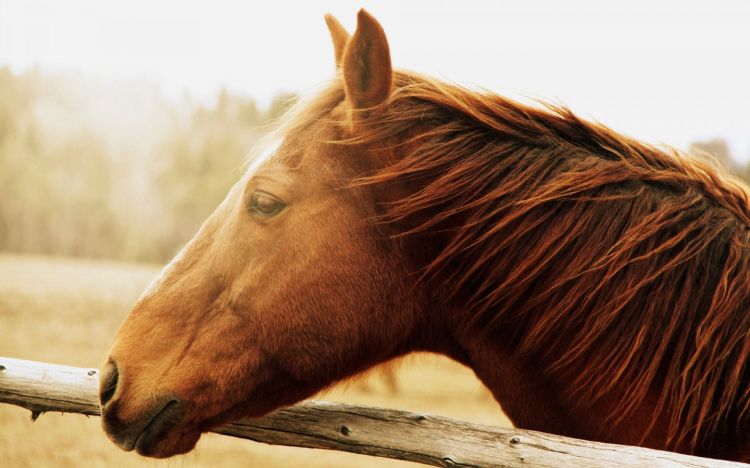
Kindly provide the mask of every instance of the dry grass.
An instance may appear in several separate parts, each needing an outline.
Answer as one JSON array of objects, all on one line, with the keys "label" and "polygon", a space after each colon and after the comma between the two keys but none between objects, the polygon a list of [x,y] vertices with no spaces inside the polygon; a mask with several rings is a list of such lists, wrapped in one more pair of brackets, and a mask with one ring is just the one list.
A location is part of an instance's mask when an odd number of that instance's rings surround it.
[{"label": "dry grass", "polygon": [[[141,292],[158,271],[156,266],[0,255],[0,355],[79,366],[97,366],[104,357],[117,327]],[[200,466],[341,466],[408,466],[412,464],[337,452],[270,446],[209,434],[203,436],[196,450],[184,456],[164,461],[155,461],[119,451],[101,432],[98,419],[74,415],[46,414],[32,425],[28,411],[7,405],[0,405],[0,465],[4,467],[49,466],[63,467],[78,466],[94,467],[159,466],[167,467]],[[323,399],[396,408],[445,415],[471,421],[509,426],[493,399],[469,370],[445,359],[422,355],[408,358],[394,369],[398,388],[391,388],[386,372],[377,372],[329,391]]]}]

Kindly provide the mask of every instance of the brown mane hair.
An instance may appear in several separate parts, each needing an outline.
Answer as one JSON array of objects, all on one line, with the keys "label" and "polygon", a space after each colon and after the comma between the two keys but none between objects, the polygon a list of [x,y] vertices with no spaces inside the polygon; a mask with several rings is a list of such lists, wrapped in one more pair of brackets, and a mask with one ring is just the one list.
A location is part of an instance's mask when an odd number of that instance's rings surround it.
[{"label": "brown mane hair", "polygon": [[[718,430],[738,432],[750,409],[748,361],[750,357],[750,212],[746,190],[710,164],[675,151],[644,144],[597,124],[581,120],[567,108],[546,104],[539,109],[488,93],[480,93],[408,72],[395,72],[393,94],[381,109],[369,110],[378,117],[369,119],[346,144],[394,143],[409,151],[391,165],[357,182],[361,184],[405,183],[417,187],[412,193],[389,204],[381,221],[400,227],[399,236],[417,236],[433,232],[447,233],[445,242],[424,267],[424,280],[438,281],[449,290],[448,298],[467,305],[478,324],[490,332],[514,324],[514,348],[520,358],[531,356],[545,362],[550,372],[572,376],[571,397],[597,399],[614,392],[619,396],[618,411],[610,416],[615,424],[623,422],[655,388],[659,398],[653,418],[669,414],[668,445],[687,444],[689,450],[709,449],[700,445]],[[332,110],[345,94],[339,81],[287,123],[297,127]]]}]

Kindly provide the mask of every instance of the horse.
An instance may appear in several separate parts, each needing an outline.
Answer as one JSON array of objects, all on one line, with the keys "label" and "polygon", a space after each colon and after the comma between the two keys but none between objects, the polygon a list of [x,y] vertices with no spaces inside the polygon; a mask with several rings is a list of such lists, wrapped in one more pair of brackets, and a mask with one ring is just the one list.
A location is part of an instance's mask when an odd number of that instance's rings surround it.
[{"label": "horse", "polygon": [[191,451],[203,432],[241,417],[255,417],[295,403],[378,364],[417,351],[443,354],[473,369],[516,427],[605,442],[634,445],[738,461],[750,462],[750,212],[747,189],[708,162],[667,147],[645,144],[578,117],[565,106],[520,103],[486,91],[480,92],[392,67],[388,42],[381,24],[362,9],[353,36],[332,16],[325,16],[334,47],[335,77],[326,87],[300,103],[280,123],[275,137],[182,250],[147,289],[121,325],[101,371],[100,396],[103,429],[119,448],[159,459]]}]

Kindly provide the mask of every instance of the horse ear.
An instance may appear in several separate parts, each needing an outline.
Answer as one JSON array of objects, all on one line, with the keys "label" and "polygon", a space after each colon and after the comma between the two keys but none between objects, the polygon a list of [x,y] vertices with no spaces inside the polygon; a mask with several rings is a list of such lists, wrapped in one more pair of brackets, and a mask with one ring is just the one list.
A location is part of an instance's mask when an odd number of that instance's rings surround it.
[{"label": "horse ear", "polygon": [[341,61],[345,48],[350,36],[349,34],[340,22],[331,14],[325,14],[325,20],[327,25],[334,45],[335,62],[337,69],[341,67]]},{"label": "horse ear", "polygon": [[347,99],[354,109],[365,109],[377,106],[386,100],[390,94],[391,90],[393,75],[388,43],[382,27],[375,18],[362,8],[358,14],[358,22],[356,31],[348,42],[343,55],[342,62],[343,74]]}]

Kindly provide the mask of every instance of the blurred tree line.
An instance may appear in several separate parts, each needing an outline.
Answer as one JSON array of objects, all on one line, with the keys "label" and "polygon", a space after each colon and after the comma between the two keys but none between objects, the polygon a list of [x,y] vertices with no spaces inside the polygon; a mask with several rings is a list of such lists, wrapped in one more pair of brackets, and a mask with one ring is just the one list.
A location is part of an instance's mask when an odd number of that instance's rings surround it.
[{"label": "blurred tree line", "polygon": [[[192,235],[223,198],[230,187],[241,176],[248,151],[294,101],[295,95],[278,95],[268,108],[261,109],[255,101],[221,92],[212,106],[205,106],[186,98],[175,101],[165,100],[159,87],[138,83],[103,83],[77,76],[42,73],[36,70],[14,75],[9,68],[0,68],[0,251],[110,258],[125,260],[162,262],[171,258]],[[717,139],[693,143],[690,152],[710,155],[735,174],[750,181],[750,167],[741,167],[732,158],[725,140]]]},{"label": "blurred tree line", "polygon": [[259,138],[294,100],[294,95],[279,95],[267,108],[261,109],[255,101],[222,91],[213,105],[205,106],[186,98],[176,102],[165,99],[158,87],[136,83],[102,83],[75,76],[56,76],[33,70],[17,75],[7,68],[0,68],[0,251],[94,257],[160,262],[171,258],[192,235],[223,198],[233,183],[240,177],[249,151]]}]

